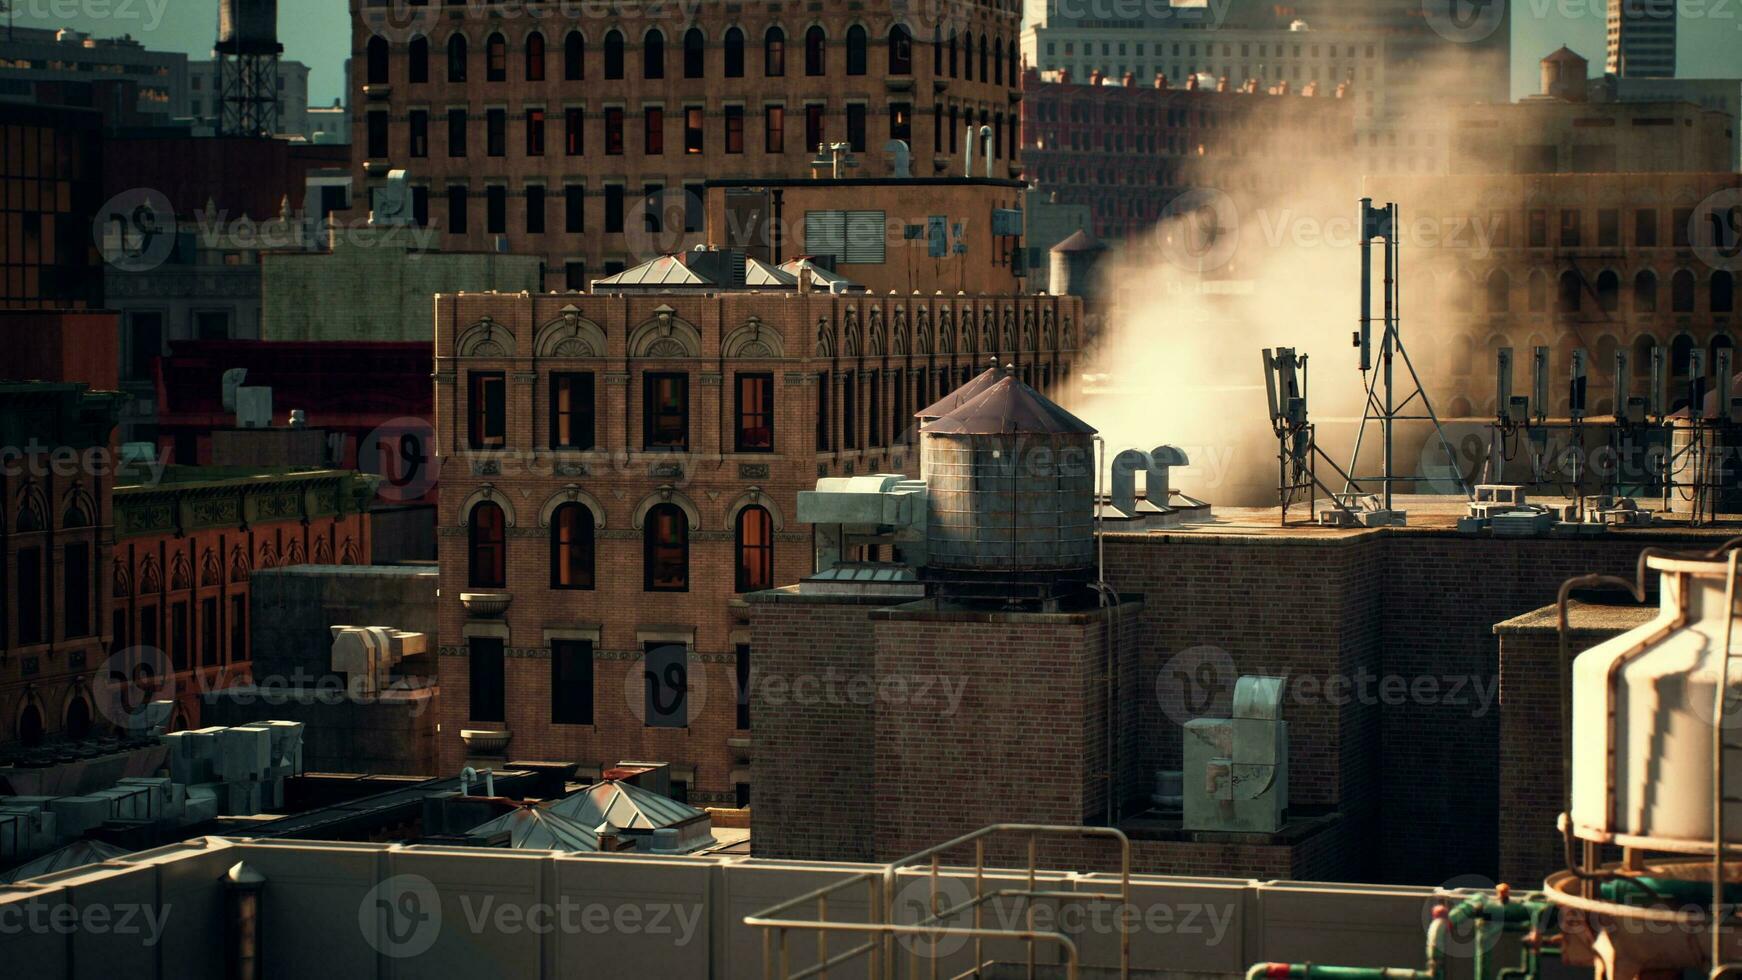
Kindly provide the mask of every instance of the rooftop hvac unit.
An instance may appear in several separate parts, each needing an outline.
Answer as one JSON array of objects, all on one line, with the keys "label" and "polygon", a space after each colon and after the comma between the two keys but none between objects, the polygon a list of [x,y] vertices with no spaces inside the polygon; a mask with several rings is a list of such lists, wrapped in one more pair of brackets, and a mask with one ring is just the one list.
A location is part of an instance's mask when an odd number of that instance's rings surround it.
[{"label": "rooftop hvac unit", "polygon": [[263,386],[257,387],[241,387],[236,390],[236,424],[238,428],[249,429],[271,427],[273,415],[273,401],[272,388]]},{"label": "rooftop hvac unit", "polygon": [[992,215],[993,235],[1004,237],[1021,237],[1024,232],[1023,211],[1014,209],[995,209]]}]

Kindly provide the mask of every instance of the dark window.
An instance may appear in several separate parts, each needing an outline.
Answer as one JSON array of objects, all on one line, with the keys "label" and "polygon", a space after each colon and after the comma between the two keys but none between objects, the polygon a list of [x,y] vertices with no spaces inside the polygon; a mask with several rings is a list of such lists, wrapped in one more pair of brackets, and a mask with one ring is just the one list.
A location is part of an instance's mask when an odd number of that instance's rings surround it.
[{"label": "dark window", "polygon": [[507,77],[507,43],[503,35],[498,33],[492,35],[487,41],[486,68],[486,82],[505,82]]},{"label": "dark window", "polygon": [[1562,247],[1578,247],[1582,245],[1582,214],[1579,210],[1567,209],[1560,212],[1560,243]]},{"label": "dark window", "polygon": [[645,723],[649,727],[684,728],[688,726],[687,696],[689,660],[687,648],[680,644],[644,643]]},{"label": "dark window", "polygon": [[853,152],[862,153],[866,151],[867,145],[867,108],[863,103],[847,105],[847,141]]},{"label": "dark window", "polygon": [[528,82],[543,82],[546,76],[546,59],[545,42],[542,34],[535,32],[527,36],[525,43],[525,77]]},{"label": "dark window", "polygon": [[200,601],[200,650],[201,664],[208,667],[217,666],[221,663],[221,652],[219,648],[220,626],[218,619],[219,605],[217,597],[206,597]]},{"label": "dark window", "polygon": [[765,34],[764,52],[765,72],[766,77],[783,77],[785,73],[785,34],[779,27],[770,27]]},{"label": "dark window", "polygon": [[469,720],[477,722],[505,722],[505,677],[504,644],[503,639],[491,637],[472,637],[467,639],[469,666]]},{"label": "dark window", "polygon": [[469,568],[468,585],[480,588],[504,588],[506,583],[505,553],[506,531],[505,513],[499,505],[491,501],[484,501],[474,507],[470,516],[469,531]]},{"label": "dark window", "polygon": [[371,110],[367,115],[367,155],[376,158],[389,156],[389,117],[386,111]]},{"label": "dark window", "polygon": [[890,104],[890,139],[898,140],[911,145],[912,139],[911,125],[912,109],[910,104],[898,102]]},{"label": "dark window", "polygon": [[129,628],[127,610],[119,604],[112,612],[111,630],[113,650],[126,650],[130,645],[128,640]]},{"label": "dark window", "polygon": [[143,605],[140,610],[139,619],[140,626],[137,641],[141,646],[160,652],[162,642],[160,616],[157,605]]},{"label": "dark window", "polygon": [[1734,278],[1729,271],[1719,270],[1712,274],[1709,287],[1710,313],[1731,313],[1734,309]]},{"label": "dark window", "polygon": [[584,154],[584,123],[585,115],[583,109],[571,107],[566,109],[564,114],[565,132],[565,151],[567,156],[579,156]]},{"label": "dark window", "polygon": [[645,590],[651,592],[688,592],[688,538],[689,528],[687,514],[677,504],[658,504],[650,509],[645,519]]},{"label": "dark window", "polygon": [[652,234],[659,234],[663,232],[664,208],[664,186],[657,184],[644,184],[643,189],[643,198],[642,202],[644,230]]},{"label": "dark window", "polygon": [[384,37],[376,36],[369,40],[366,51],[366,63],[367,83],[371,85],[387,84],[390,79],[390,55],[389,43]]},{"label": "dark window", "polygon": [[765,152],[771,154],[784,153],[784,106],[766,106],[765,111]]},{"label": "dark window", "polygon": [[1672,279],[1672,313],[1695,313],[1695,298],[1696,286],[1694,274],[1686,269],[1677,271]]},{"label": "dark window", "polygon": [[161,352],[163,330],[161,313],[149,312],[129,313],[130,338],[129,361],[129,378],[136,380],[152,380],[155,363]]},{"label": "dark window", "polygon": [[625,44],[623,35],[614,29],[606,35],[604,42],[604,62],[605,76],[607,80],[618,80],[625,77]]},{"label": "dark window", "polygon": [[463,235],[468,233],[468,189],[464,186],[449,186],[448,191],[448,230],[450,234]]},{"label": "dark window", "polygon": [[170,631],[171,661],[173,670],[178,673],[188,670],[191,666],[189,643],[189,607],[186,601],[172,603]]},{"label": "dark window", "polygon": [[740,511],[736,521],[736,590],[741,593],[773,588],[773,527],[769,511],[759,506],[749,506]]},{"label": "dark window", "polygon": [[649,155],[662,155],[664,142],[664,123],[663,110],[656,107],[648,107],[644,113],[644,154]]},{"label": "dark window", "polygon": [[63,553],[64,636],[68,638],[86,637],[91,634],[92,616],[91,601],[92,591],[90,543],[83,541],[66,544]]},{"label": "dark window", "polygon": [[247,662],[250,658],[247,626],[248,614],[248,596],[234,593],[230,598],[229,621],[229,654],[230,662]]},{"label": "dark window", "polygon": [[1534,248],[1548,247],[1547,221],[1547,215],[1546,211],[1538,209],[1528,212],[1528,246]]},{"label": "dark window", "polygon": [[1635,245],[1642,247],[1655,247],[1658,242],[1658,218],[1656,209],[1639,209],[1635,215]]},{"label": "dark window", "polygon": [[486,234],[505,234],[507,230],[506,206],[507,202],[507,187],[500,185],[491,185],[486,188],[487,222]]},{"label": "dark window", "polygon": [[891,28],[889,38],[889,75],[902,75],[911,74],[913,70],[912,45],[911,35],[904,26],[897,24]]},{"label": "dark window", "polygon": [[491,157],[504,157],[506,153],[506,134],[507,114],[505,109],[491,109],[486,112],[487,132],[487,154]]},{"label": "dark window", "polygon": [[806,115],[806,151],[819,150],[826,145],[825,106],[818,104],[809,104],[805,107]]},{"label": "dark window", "polygon": [[725,149],[728,154],[742,154],[744,150],[744,108],[740,106],[726,106],[724,110],[725,130]]},{"label": "dark window", "polygon": [[429,40],[424,37],[418,37],[411,40],[408,46],[408,79],[411,84],[424,84],[429,82]]},{"label": "dark window", "polygon": [[867,396],[868,400],[867,412],[868,422],[868,446],[875,447],[882,445],[882,411],[881,407],[882,387],[881,372],[875,370],[870,373]]},{"label": "dark window", "polygon": [[609,184],[604,188],[605,204],[605,232],[621,234],[624,230],[624,186],[617,184]]},{"label": "dark window", "polygon": [[738,27],[731,27],[725,34],[723,47],[725,76],[729,78],[745,77],[745,40],[743,32]]},{"label": "dark window", "polygon": [[1642,271],[1636,276],[1634,290],[1634,313],[1656,313],[1658,308],[1658,283],[1655,274],[1649,271]]},{"label": "dark window", "polygon": [[1576,313],[1580,310],[1583,285],[1581,277],[1577,272],[1567,271],[1560,276],[1558,289],[1557,312],[1564,314]]},{"label": "dark window", "polygon": [[564,56],[564,76],[566,81],[579,81],[585,79],[585,58],[586,44],[584,36],[578,30],[569,33],[565,39]]},{"label": "dark window", "polygon": [[688,377],[687,373],[651,372],[644,375],[644,448],[651,450],[688,451]]},{"label": "dark window", "polygon": [[605,137],[605,152],[609,155],[622,155],[624,151],[624,111],[620,108],[607,108],[604,113]]},{"label": "dark window", "polygon": [[456,33],[450,37],[447,50],[448,56],[448,67],[447,74],[449,83],[462,83],[466,81],[467,75],[467,44],[463,35]]},{"label": "dark window", "polygon": [[447,116],[448,150],[450,157],[461,158],[467,156],[468,133],[468,112],[464,109],[449,109]]},{"label": "dark window", "polygon": [[530,157],[538,157],[545,155],[545,112],[541,109],[529,109],[526,113],[526,154]]},{"label": "dark window", "polygon": [[773,375],[768,373],[737,374],[736,399],[737,424],[736,429],[736,449],[740,452],[772,452],[774,448],[774,400]]},{"label": "dark window", "polygon": [[697,183],[686,183],[683,190],[684,223],[683,230],[687,233],[697,233],[705,231],[705,185]]},{"label": "dark window", "polygon": [[1598,221],[1598,246],[1603,247],[1618,247],[1620,243],[1620,220],[1619,211],[1615,209],[1599,209],[1597,213]]},{"label": "dark window", "polygon": [[691,28],[686,32],[683,43],[684,77],[693,79],[705,77],[705,39],[702,31],[696,28]]},{"label": "dark window", "polygon": [[665,75],[665,45],[663,33],[656,29],[650,29],[644,37],[644,79],[663,79]]},{"label": "dark window", "polygon": [[831,447],[831,439],[830,408],[832,399],[831,378],[829,372],[821,372],[818,376],[816,388],[816,448],[818,452],[828,452]]},{"label": "dark window", "polygon": [[470,372],[469,377],[470,447],[474,449],[501,449],[506,443],[505,394],[505,375],[501,372]]},{"label": "dark window", "polygon": [[1693,219],[1693,211],[1689,209],[1675,209],[1672,213],[1672,242],[1674,247],[1681,248],[1691,247],[1692,242],[1692,231],[1690,227]]},{"label": "dark window", "polygon": [[[741,731],[750,730],[751,677],[751,647],[747,644],[738,644],[736,648],[736,667],[735,674],[737,699],[735,728]],[[738,784],[742,788],[748,789],[744,784]]]},{"label": "dark window", "polygon": [[862,26],[854,25],[848,31],[846,37],[846,71],[849,76],[861,76],[867,74],[868,64],[868,34]]},{"label": "dark window", "polygon": [[704,147],[704,108],[699,106],[691,106],[684,109],[684,141],[685,153],[691,155],[702,154]]},{"label": "dark window", "polygon": [[841,409],[842,431],[842,445],[845,450],[855,450],[859,448],[857,426],[857,416],[855,400],[855,379],[852,371],[846,371],[842,377]]},{"label": "dark window", "polygon": [[734,783],[735,803],[736,808],[741,809],[747,808],[751,806],[751,783]]},{"label": "dark window", "polygon": [[590,372],[552,374],[551,379],[551,420],[550,443],[552,449],[589,450],[594,447],[595,433],[594,425],[595,399],[594,375]]},{"label": "dark window", "polygon": [[18,620],[17,631],[19,646],[30,645],[44,642],[44,610],[43,553],[41,547],[19,548],[17,552]]},{"label": "dark window", "polygon": [[584,292],[587,286],[586,267],[585,262],[577,260],[565,262],[565,287],[572,292]]},{"label": "dark window", "polygon": [[1614,272],[1607,269],[1598,274],[1596,285],[1596,291],[1600,309],[1604,312],[1609,313],[1618,312],[1620,307],[1620,277]]},{"label": "dark window", "polygon": [[546,193],[543,185],[528,185],[526,189],[526,233],[533,235],[543,235],[546,230]]},{"label": "dark window", "polygon": [[580,185],[568,185],[564,191],[565,213],[565,231],[571,234],[583,233],[585,229],[585,187]]},{"label": "dark window", "polygon": [[579,503],[568,503],[557,507],[551,521],[551,585],[552,589],[592,590],[595,583],[594,515],[588,507]]},{"label": "dark window", "polygon": [[826,75],[827,43],[825,32],[820,26],[813,26],[806,32],[804,53],[806,76],[816,77]]},{"label": "dark window", "polygon": [[551,720],[553,724],[593,725],[594,677],[593,643],[587,640],[555,639],[551,641]]},{"label": "dark window", "polygon": [[424,110],[412,110],[408,117],[409,139],[408,153],[412,158],[424,158],[428,156],[429,146],[428,126],[429,120],[428,112]]}]

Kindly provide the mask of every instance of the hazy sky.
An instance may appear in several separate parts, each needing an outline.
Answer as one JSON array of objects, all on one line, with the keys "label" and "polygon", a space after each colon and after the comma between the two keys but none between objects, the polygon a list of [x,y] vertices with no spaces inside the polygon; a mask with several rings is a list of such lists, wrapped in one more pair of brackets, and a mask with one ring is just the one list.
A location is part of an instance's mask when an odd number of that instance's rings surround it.
[{"label": "hazy sky", "polygon": [[[215,32],[217,0],[13,0],[18,24],[47,27],[71,27],[103,36],[130,34],[152,47],[184,51],[207,59]],[[1564,42],[1600,68],[1604,53],[1604,20],[1607,0],[1514,0],[1513,85],[1515,97],[1536,91],[1538,83],[1536,61]],[[347,0],[282,0],[281,31],[287,57],[312,66],[310,104],[329,104],[342,94],[342,65],[349,52]],[[1742,0],[1683,0],[1679,73],[1686,77],[1742,77]]]}]

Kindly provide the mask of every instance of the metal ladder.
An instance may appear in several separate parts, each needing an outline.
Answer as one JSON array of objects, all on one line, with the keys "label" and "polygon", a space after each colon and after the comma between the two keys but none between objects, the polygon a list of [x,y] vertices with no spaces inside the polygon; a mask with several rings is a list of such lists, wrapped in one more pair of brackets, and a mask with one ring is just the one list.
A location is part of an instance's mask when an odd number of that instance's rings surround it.
[{"label": "metal ladder", "polygon": [[1726,715],[1729,708],[1732,663],[1742,658],[1733,647],[1738,572],[1742,549],[1728,550],[1725,594],[1726,616],[1717,682],[1714,697],[1712,752],[1713,835],[1712,898],[1710,917],[1712,980],[1742,970],[1742,964],[1723,962],[1723,937],[1725,923],[1736,911],[1724,906],[1726,845],[1725,810],[1728,804],[1742,804],[1742,797],[1726,794],[1727,757],[1731,751],[1742,752],[1742,741],[1732,741],[1726,737]]}]

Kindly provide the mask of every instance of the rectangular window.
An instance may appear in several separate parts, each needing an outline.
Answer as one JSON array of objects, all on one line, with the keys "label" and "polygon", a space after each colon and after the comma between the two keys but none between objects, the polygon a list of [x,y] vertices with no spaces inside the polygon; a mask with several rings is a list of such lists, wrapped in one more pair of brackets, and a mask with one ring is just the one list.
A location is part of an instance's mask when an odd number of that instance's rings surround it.
[{"label": "rectangular window", "polygon": [[502,185],[491,185],[486,188],[487,222],[486,233],[495,235],[506,234],[507,226],[507,188]]},{"label": "rectangular window", "polygon": [[506,157],[506,109],[489,109],[486,116],[487,128],[487,155],[491,157]]},{"label": "rectangular window", "polygon": [[1546,211],[1539,209],[1533,209],[1528,214],[1528,246],[1534,248],[1543,248],[1548,246],[1547,217]]},{"label": "rectangular window", "polygon": [[688,728],[687,698],[689,661],[687,646],[676,644],[648,642],[644,644],[645,716],[647,727],[676,728]]},{"label": "rectangular window", "polygon": [[135,380],[150,380],[154,377],[155,363],[161,353],[163,338],[163,317],[161,313],[151,312],[139,312],[128,315],[130,345],[128,363],[128,378]]},{"label": "rectangular window", "polygon": [[663,203],[664,187],[658,184],[645,184],[643,188],[643,216],[644,230],[651,234],[659,234],[663,232],[664,207]]},{"label": "rectangular window", "polygon": [[862,153],[866,151],[867,143],[867,106],[861,103],[847,105],[847,140],[852,151]]},{"label": "rectangular window", "polygon": [[64,610],[64,637],[69,638],[85,637],[91,634],[92,618],[92,592],[90,543],[83,541],[76,541],[66,545],[63,552]]},{"label": "rectangular window", "polygon": [[546,230],[546,193],[544,185],[527,185],[526,192],[526,233],[533,235],[543,235]]},{"label": "rectangular window", "polygon": [[139,633],[137,639],[139,645],[156,649],[161,649],[161,626],[158,608],[154,605],[141,606],[139,624]]},{"label": "rectangular window", "polygon": [[688,451],[689,396],[687,372],[649,372],[644,377],[644,448],[652,450]]},{"label": "rectangular window", "polygon": [[1678,208],[1673,210],[1671,219],[1672,241],[1673,247],[1680,248],[1686,248],[1691,246],[1691,236],[1690,227],[1693,213],[1691,209]]},{"label": "rectangular window", "polygon": [[1635,245],[1641,247],[1655,247],[1658,243],[1658,218],[1656,209],[1639,209],[1635,215]]},{"label": "rectangular window", "polygon": [[820,151],[826,141],[825,114],[825,106],[820,104],[810,104],[805,107],[806,117],[806,151]]},{"label": "rectangular window", "polygon": [[467,640],[469,665],[469,698],[468,719],[477,722],[505,722],[505,668],[503,639],[490,637],[472,637]]},{"label": "rectangular window", "polygon": [[41,547],[19,548],[17,555],[18,615],[18,645],[26,646],[45,642],[44,627],[44,610],[43,553]]},{"label": "rectangular window", "polygon": [[893,445],[903,442],[903,436],[906,431],[909,416],[907,407],[908,397],[905,371],[896,368],[891,374],[892,411],[890,429],[890,440]]},{"label": "rectangular window", "polygon": [[736,375],[736,412],[737,420],[735,445],[738,452],[772,452],[774,448],[774,383],[772,373],[749,373]]},{"label": "rectangular window", "polygon": [[776,154],[784,153],[784,138],[785,123],[783,106],[766,106],[765,111],[765,153]]},{"label": "rectangular window", "polygon": [[736,648],[736,687],[737,699],[735,728],[740,731],[748,731],[750,726],[751,670],[751,647],[747,644],[738,644]]},{"label": "rectangular window", "polygon": [[565,221],[565,231],[571,235],[585,232],[585,188],[581,185],[567,185],[564,191]]},{"label": "rectangular window", "polygon": [[552,449],[587,450],[594,448],[595,432],[595,399],[594,376],[591,372],[555,374],[551,375],[550,444]]},{"label": "rectangular window", "polygon": [[593,645],[591,641],[558,639],[551,642],[551,720],[553,724],[593,725],[594,677]]},{"label": "rectangular window", "polygon": [[412,187],[412,200],[413,222],[416,227],[425,228],[430,225],[429,198],[429,188],[424,185],[417,185]]},{"label": "rectangular window", "polygon": [[620,108],[607,108],[604,114],[605,140],[605,152],[609,155],[622,155],[624,151],[624,111]]},{"label": "rectangular window", "polygon": [[565,132],[565,151],[567,156],[579,156],[584,154],[584,110],[572,107],[565,110],[564,122]]},{"label": "rectangular window", "polygon": [[726,151],[729,154],[744,154],[744,108],[740,106],[726,106],[724,110]]},{"label": "rectangular window", "polygon": [[201,622],[200,627],[201,645],[200,654],[202,666],[211,667],[221,664],[221,652],[219,648],[220,626],[218,619],[219,605],[217,597],[206,597],[201,600],[200,607]]},{"label": "rectangular window", "polygon": [[367,133],[367,153],[372,158],[383,158],[389,156],[389,117],[386,111],[370,111],[366,117]]},{"label": "rectangular window", "polygon": [[177,674],[191,668],[189,644],[189,607],[187,601],[172,603],[170,631],[170,639],[172,668]]},{"label": "rectangular window", "polygon": [[874,448],[882,445],[882,395],[881,372],[873,369],[870,373],[868,392],[868,436],[867,445]]},{"label": "rectangular window", "polygon": [[911,144],[912,138],[912,109],[910,103],[891,103],[890,108],[890,138]]},{"label": "rectangular window", "polygon": [[429,119],[427,110],[412,110],[409,114],[409,142],[408,153],[413,158],[426,158],[429,152],[428,135],[428,127]]},{"label": "rectangular window", "polygon": [[529,109],[526,113],[526,155],[530,157],[539,157],[545,155],[545,112],[541,109]]},{"label": "rectangular window", "polygon": [[609,184],[604,188],[605,198],[605,233],[621,234],[624,230],[624,210],[625,196],[624,187],[619,184]]},{"label": "rectangular window", "polygon": [[832,434],[829,414],[831,403],[831,375],[827,372],[821,372],[818,376],[816,388],[816,410],[815,414],[816,424],[816,448],[818,452],[830,451]]},{"label": "rectangular window", "polygon": [[468,234],[468,188],[464,186],[449,186],[448,191],[448,230],[450,234],[463,235]]},{"label": "rectangular window", "polygon": [[247,627],[248,613],[248,596],[239,594],[230,596],[229,627],[230,646],[229,653],[230,663],[247,662],[250,658]]},{"label": "rectangular window", "polygon": [[857,426],[857,416],[855,400],[855,379],[852,371],[846,371],[842,377],[841,408],[842,430],[842,445],[845,450],[855,450],[859,448]]},{"label": "rectangular window", "polygon": [[505,375],[501,372],[470,372],[468,376],[470,424],[470,446],[474,449],[504,449],[506,442],[505,395]]},{"label": "rectangular window", "polygon": [[453,158],[463,158],[467,156],[468,134],[468,115],[466,109],[449,109],[447,119],[448,147],[449,156]]},{"label": "rectangular window", "polygon": [[571,292],[584,292],[587,287],[586,266],[584,262],[579,260],[565,262],[565,287]]},{"label": "rectangular window", "polygon": [[650,107],[644,110],[645,129],[644,140],[644,153],[649,156],[662,155],[664,144],[664,122],[663,109],[655,107]]},{"label": "rectangular window", "polygon": [[705,184],[693,183],[686,183],[683,188],[684,198],[684,232],[689,233],[699,233],[705,231]]},{"label": "rectangular window", "polygon": [[703,153],[705,120],[703,106],[689,106],[684,109],[684,142],[685,154],[696,155]]},{"label": "rectangular window", "polygon": [[1615,209],[1599,209],[1597,213],[1598,221],[1598,245],[1602,247],[1616,247],[1620,245],[1619,211]]},{"label": "rectangular window", "polygon": [[1561,247],[1570,248],[1580,247],[1582,243],[1582,213],[1575,209],[1565,209],[1560,212],[1560,241]]}]

